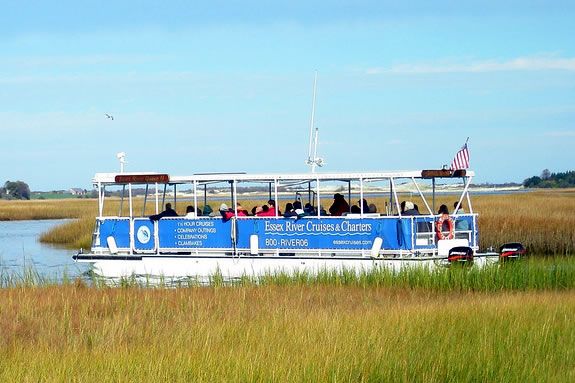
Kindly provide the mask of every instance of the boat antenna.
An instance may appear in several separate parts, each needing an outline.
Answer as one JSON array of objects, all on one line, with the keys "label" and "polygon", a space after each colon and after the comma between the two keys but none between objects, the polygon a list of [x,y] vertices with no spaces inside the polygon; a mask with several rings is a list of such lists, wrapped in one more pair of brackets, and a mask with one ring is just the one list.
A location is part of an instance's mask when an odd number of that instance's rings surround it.
[{"label": "boat antenna", "polygon": [[116,156],[118,159],[120,163],[120,173],[123,173],[124,171],[124,166],[126,162],[125,157],[126,159],[126,153],[124,152],[120,152],[116,154]]},{"label": "boat antenna", "polygon": [[[324,165],[324,161],[323,158],[318,158],[317,155],[318,140],[319,130],[317,126],[315,126],[315,109],[316,97],[317,75],[317,71],[315,71],[313,91],[312,108],[310,123],[310,130],[308,152],[308,157],[305,163],[311,167],[311,172],[315,173],[316,166],[320,167]],[[311,156],[313,151],[313,157]]]}]

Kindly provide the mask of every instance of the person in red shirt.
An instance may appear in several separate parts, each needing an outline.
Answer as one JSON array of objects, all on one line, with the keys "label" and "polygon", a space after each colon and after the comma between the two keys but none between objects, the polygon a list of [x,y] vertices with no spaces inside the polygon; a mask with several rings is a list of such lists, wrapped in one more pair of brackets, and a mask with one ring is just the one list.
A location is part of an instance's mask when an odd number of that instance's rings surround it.
[{"label": "person in red shirt", "polygon": [[259,208],[258,210],[260,211],[256,211],[256,215],[261,217],[262,216],[274,216],[276,215],[274,210],[270,209],[268,205],[264,205],[261,207],[261,211]]}]

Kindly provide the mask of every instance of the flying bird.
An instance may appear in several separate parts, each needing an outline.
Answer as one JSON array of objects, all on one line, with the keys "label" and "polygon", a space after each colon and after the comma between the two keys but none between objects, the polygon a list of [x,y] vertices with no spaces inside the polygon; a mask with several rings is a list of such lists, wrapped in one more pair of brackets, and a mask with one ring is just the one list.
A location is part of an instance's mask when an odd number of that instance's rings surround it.
[{"label": "flying bird", "polygon": [[106,113],[105,116],[110,119],[113,120],[114,120],[114,117],[111,115]]}]

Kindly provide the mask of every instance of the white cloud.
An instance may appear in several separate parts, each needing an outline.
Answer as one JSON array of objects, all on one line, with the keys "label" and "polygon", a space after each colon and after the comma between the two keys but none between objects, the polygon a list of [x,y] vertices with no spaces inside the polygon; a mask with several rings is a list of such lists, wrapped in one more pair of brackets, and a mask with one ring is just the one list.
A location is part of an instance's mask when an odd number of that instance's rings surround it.
[{"label": "white cloud", "polygon": [[478,73],[508,71],[537,71],[554,70],[575,71],[575,58],[565,58],[542,56],[534,56],[530,57],[520,57],[504,61],[492,60],[487,60],[461,63],[447,62],[426,63],[414,64],[399,64],[388,67],[374,67],[366,69],[366,74],[370,75],[381,74],[427,74],[450,73]]}]

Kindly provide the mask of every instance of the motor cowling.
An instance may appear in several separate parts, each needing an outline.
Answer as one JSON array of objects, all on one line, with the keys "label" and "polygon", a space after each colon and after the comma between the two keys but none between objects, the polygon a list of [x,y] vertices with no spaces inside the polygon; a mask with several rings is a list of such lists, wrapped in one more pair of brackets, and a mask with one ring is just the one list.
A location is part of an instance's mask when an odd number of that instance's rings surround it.
[{"label": "motor cowling", "polygon": [[454,264],[468,264],[473,263],[474,256],[473,251],[470,247],[464,246],[457,246],[450,249],[448,253],[448,259],[449,263]]},{"label": "motor cowling", "polygon": [[517,242],[507,243],[501,246],[499,250],[500,260],[515,260],[524,257],[527,253],[526,249],[521,243]]}]

